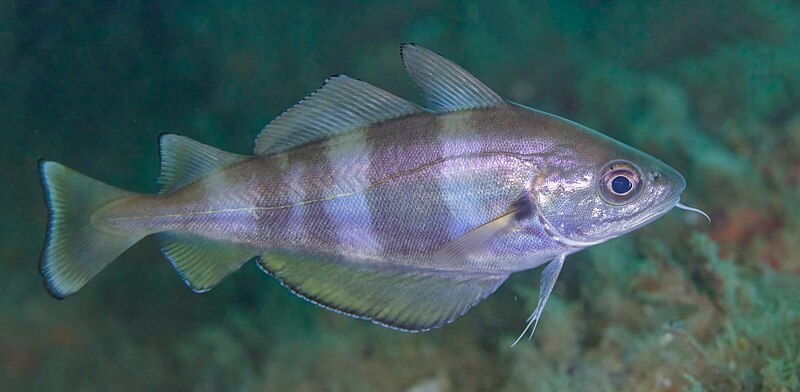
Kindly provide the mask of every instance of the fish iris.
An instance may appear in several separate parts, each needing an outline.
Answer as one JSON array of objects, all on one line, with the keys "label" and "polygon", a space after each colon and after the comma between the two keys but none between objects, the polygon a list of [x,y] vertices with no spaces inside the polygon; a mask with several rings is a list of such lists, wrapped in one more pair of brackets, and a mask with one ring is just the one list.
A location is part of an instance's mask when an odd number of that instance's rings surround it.
[{"label": "fish iris", "polygon": [[643,184],[642,179],[641,170],[632,163],[628,161],[620,160],[615,160],[607,164],[601,169],[601,173],[598,185],[599,194],[605,202],[614,205],[621,205],[629,203],[636,199],[641,192]]}]

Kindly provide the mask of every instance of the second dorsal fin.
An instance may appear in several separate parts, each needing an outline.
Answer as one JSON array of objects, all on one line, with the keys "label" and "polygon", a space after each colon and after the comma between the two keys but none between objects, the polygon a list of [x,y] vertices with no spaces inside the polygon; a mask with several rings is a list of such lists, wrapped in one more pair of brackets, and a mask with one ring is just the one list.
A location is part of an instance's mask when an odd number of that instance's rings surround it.
[{"label": "second dorsal fin", "polygon": [[418,106],[367,83],[342,75],[328,78],[321,88],[278,117],[265,127],[256,140],[255,153],[261,155],[267,155],[287,150],[297,146],[320,140],[333,135],[342,133],[374,123],[392,119],[422,111]]},{"label": "second dorsal fin", "polygon": [[409,43],[401,45],[401,52],[406,70],[419,88],[428,109],[438,112],[449,112],[461,110],[500,106],[508,102],[476,78],[455,63],[421,46]]}]

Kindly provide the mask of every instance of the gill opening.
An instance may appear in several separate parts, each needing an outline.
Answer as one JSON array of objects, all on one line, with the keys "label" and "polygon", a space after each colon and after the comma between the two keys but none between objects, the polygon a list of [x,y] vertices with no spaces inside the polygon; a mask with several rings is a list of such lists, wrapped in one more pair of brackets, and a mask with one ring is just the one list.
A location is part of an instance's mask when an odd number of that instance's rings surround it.
[{"label": "gill opening", "polygon": [[559,230],[552,224],[548,220],[541,212],[541,210],[537,210],[535,214],[545,231],[550,237],[553,240],[568,247],[579,248],[585,248],[603,242],[602,240],[598,241],[578,241],[567,238],[565,235],[561,234]]},{"label": "gill opening", "polygon": [[606,240],[588,241],[584,241],[572,240],[558,230],[544,215],[544,211],[540,206],[538,196],[534,190],[534,183],[529,183],[524,187],[528,193],[528,197],[533,207],[534,216],[542,227],[547,235],[554,241],[565,246],[572,248],[577,248],[581,249],[604,242]]}]

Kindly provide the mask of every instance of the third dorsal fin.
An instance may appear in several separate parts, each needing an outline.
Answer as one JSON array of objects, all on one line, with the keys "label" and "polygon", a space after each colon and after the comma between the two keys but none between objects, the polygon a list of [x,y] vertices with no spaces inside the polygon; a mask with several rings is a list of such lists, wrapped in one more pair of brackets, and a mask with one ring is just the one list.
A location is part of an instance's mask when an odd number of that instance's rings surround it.
[{"label": "third dorsal fin", "polygon": [[507,104],[505,100],[476,78],[455,63],[419,45],[409,43],[401,45],[401,52],[406,70],[420,89],[427,107],[436,112],[447,112],[470,109],[492,107]]},{"label": "third dorsal fin", "polygon": [[162,134],[160,138],[161,166],[161,173],[158,180],[162,193],[172,192],[199,179],[215,170],[228,166],[248,158],[242,155],[226,152],[204,144],[186,137],[172,134]]},{"label": "third dorsal fin", "polygon": [[275,119],[260,133],[256,141],[255,154],[267,155],[279,152],[375,123],[392,119],[422,111],[418,106],[367,83],[343,75],[339,75],[328,79],[321,88]]}]

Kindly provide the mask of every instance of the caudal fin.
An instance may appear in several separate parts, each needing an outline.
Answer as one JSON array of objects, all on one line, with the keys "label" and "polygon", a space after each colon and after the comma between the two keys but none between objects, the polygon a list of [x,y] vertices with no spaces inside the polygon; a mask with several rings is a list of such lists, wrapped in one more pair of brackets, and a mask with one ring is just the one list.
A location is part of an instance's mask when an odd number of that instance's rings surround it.
[{"label": "caudal fin", "polygon": [[127,249],[141,239],[145,235],[119,233],[98,226],[92,219],[93,212],[113,201],[134,194],[90,178],[55,162],[40,161],[39,167],[49,210],[49,219],[46,243],[40,261],[40,270],[47,288],[52,296],[61,299],[77,291],[87,282]]}]

